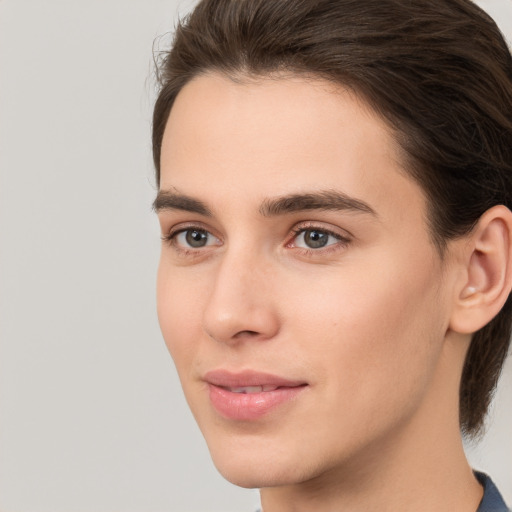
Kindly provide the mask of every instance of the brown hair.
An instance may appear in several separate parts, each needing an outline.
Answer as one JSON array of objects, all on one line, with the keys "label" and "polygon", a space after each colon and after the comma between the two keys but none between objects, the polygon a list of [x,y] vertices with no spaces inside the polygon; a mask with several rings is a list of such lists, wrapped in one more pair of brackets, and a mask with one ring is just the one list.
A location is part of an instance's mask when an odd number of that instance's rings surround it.
[{"label": "brown hair", "polygon": [[[512,58],[502,35],[493,20],[470,0],[275,0],[203,0],[177,27],[172,47],[159,64],[160,92],[154,108],[153,127],[153,153],[157,180],[159,184],[161,143],[167,120],[175,98],[184,85],[197,75],[212,70],[234,77],[269,74],[278,71],[313,75],[349,87],[362,97],[390,124],[406,157],[406,169],[422,187],[428,199],[430,228],[433,240],[442,255],[446,241],[470,232],[482,214],[493,205],[503,204],[512,209]],[[460,425],[466,435],[475,435],[480,431],[508,350],[512,320],[512,302],[510,296],[501,312],[486,326],[474,335],[466,359],[460,387]]]}]

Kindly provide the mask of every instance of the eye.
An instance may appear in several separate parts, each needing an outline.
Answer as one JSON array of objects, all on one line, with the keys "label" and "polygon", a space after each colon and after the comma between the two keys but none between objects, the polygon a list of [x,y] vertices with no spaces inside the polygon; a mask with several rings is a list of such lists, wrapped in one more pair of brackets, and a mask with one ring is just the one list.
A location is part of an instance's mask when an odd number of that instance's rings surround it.
[{"label": "eye", "polygon": [[319,249],[338,242],[340,238],[335,238],[333,235],[322,230],[316,229],[303,229],[297,234],[295,241],[295,246],[303,248],[314,249]]},{"label": "eye", "polygon": [[220,240],[206,230],[197,228],[190,228],[181,230],[170,235],[168,238],[172,243],[180,248],[189,249],[198,249],[209,246],[216,245],[220,245]]},{"label": "eye", "polygon": [[337,240],[331,235],[322,231],[315,229],[309,229],[301,231],[296,239],[296,246],[313,249],[318,249],[337,242]]},{"label": "eye", "polygon": [[292,246],[300,249],[313,250],[317,250],[336,245],[345,245],[348,243],[348,239],[337,233],[321,228],[310,227],[310,228],[299,227],[295,231],[295,236],[291,244]]}]

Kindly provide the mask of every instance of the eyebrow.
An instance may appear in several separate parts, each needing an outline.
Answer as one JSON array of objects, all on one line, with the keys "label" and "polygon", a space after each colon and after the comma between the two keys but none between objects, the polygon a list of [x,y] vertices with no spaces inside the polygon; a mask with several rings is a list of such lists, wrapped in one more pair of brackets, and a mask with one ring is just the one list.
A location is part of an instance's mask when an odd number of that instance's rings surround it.
[{"label": "eyebrow", "polygon": [[152,205],[153,209],[156,213],[167,210],[180,210],[199,214],[204,216],[211,217],[212,213],[204,203],[198,200],[182,194],[164,190],[160,190]]},{"label": "eyebrow", "polygon": [[[271,217],[309,210],[330,211],[346,211],[367,214],[378,217],[376,211],[369,205],[363,201],[334,190],[326,190],[317,192],[292,194],[264,200],[259,209],[260,214],[266,217]],[[166,190],[160,190],[153,204],[154,211],[158,213],[167,210],[180,210],[199,214],[209,217],[213,216],[211,210],[201,201],[185,195]]]},{"label": "eyebrow", "polygon": [[273,199],[266,199],[260,207],[260,213],[265,216],[274,216],[297,212],[310,210],[331,211],[348,211],[358,213],[369,214],[377,217],[376,211],[369,205],[365,202],[347,195],[341,192],[333,190],[324,191],[300,194],[293,194]]}]

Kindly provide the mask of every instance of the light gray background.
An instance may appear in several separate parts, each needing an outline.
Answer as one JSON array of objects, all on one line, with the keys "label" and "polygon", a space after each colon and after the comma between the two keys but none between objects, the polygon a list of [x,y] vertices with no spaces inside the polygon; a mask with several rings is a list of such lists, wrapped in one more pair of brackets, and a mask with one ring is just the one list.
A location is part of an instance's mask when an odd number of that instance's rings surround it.
[{"label": "light gray background", "polygon": [[[204,443],[183,400],[172,364],[160,335],[155,312],[154,286],[160,236],[150,206],[154,193],[150,147],[150,117],[154,93],[151,73],[153,39],[172,29],[177,12],[187,12],[193,1],[153,0],[0,0],[0,388],[0,512],[63,512],[252,511],[258,502],[256,491],[241,490],[225,482],[213,469]],[[499,390],[488,433],[482,444],[469,450],[475,466],[490,472],[512,504],[512,364],[509,359]],[[512,4],[510,0],[481,0],[481,4],[492,13],[512,40]]]}]

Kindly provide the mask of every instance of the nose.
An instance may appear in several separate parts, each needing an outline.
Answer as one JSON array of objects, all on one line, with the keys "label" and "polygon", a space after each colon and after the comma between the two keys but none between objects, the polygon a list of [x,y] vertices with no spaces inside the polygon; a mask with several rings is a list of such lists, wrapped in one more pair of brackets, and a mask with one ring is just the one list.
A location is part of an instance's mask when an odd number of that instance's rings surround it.
[{"label": "nose", "polygon": [[261,258],[245,256],[239,252],[230,254],[226,253],[218,264],[209,299],[205,308],[203,320],[204,330],[208,336],[217,341],[228,344],[236,344],[246,340],[269,340],[277,334],[280,325],[276,298],[273,292],[275,282],[271,266]]}]

